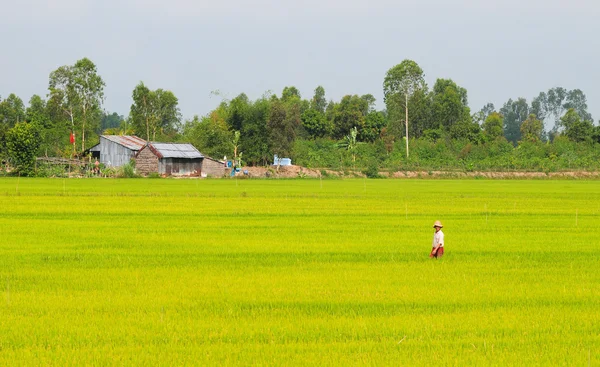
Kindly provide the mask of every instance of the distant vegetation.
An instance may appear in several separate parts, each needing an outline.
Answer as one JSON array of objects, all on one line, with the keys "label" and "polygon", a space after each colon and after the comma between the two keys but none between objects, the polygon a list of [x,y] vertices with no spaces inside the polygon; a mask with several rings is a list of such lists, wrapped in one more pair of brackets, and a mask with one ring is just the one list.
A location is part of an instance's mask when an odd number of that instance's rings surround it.
[{"label": "distant vegetation", "polygon": [[[524,98],[510,99],[499,108],[489,103],[475,113],[469,107],[467,90],[450,79],[439,78],[431,88],[424,82],[424,72],[414,61],[406,60],[391,68],[383,76],[384,110],[376,110],[374,95],[346,95],[339,101],[327,100],[325,89],[319,85],[310,98],[303,98],[296,87],[286,87],[279,95],[269,92],[254,101],[242,94],[232,99],[225,98],[208,114],[183,121],[175,93],[160,88],[153,90],[141,82],[133,88],[131,109],[126,117],[102,110],[105,84],[91,59],[81,59],[73,65],[62,66],[50,74],[48,93],[45,99],[37,95],[31,96],[28,107],[14,93],[0,100],[0,159],[13,168],[13,173],[36,176],[35,156],[64,157],[80,156],[97,141],[100,134],[134,134],[148,140],[191,142],[204,154],[218,158],[242,154],[244,165],[261,165],[272,163],[273,155],[291,157],[294,163],[319,168],[366,170],[448,169],[471,170],[600,170],[600,130],[589,113],[585,94],[578,89],[553,88],[538,95],[529,102]],[[356,144],[347,145],[352,138]]]}]

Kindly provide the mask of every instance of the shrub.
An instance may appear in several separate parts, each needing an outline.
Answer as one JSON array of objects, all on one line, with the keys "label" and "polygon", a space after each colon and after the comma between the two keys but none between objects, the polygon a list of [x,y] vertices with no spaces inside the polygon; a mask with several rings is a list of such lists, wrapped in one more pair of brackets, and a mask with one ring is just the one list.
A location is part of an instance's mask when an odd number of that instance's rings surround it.
[{"label": "shrub", "polygon": [[443,135],[443,131],[440,129],[427,129],[429,130],[424,130],[421,139],[433,142],[436,142],[441,139]]},{"label": "shrub", "polygon": [[58,178],[67,177],[68,175],[67,171],[64,166],[60,165],[56,165],[45,163],[38,163],[37,168],[35,173],[37,177]]},{"label": "shrub", "polygon": [[361,172],[369,178],[381,178],[380,174],[379,173],[379,168],[375,159],[371,159],[368,163],[366,169],[365,169]]},{"label": "shrub", "polygon": [[35,167],[36,155],[40,142],[39,135],[35,125],[25,122],[18,123],[6,133],[6,144],[10,160],[16,169],[15,172],[25,176],[35,175]]},{"label": "shrub", "polygon": [[135,167],[135,162],[136,161],[132,160],[131,161],[121,167],[119,177],[126,178],[135,178],[140,176],[136,174]]}]

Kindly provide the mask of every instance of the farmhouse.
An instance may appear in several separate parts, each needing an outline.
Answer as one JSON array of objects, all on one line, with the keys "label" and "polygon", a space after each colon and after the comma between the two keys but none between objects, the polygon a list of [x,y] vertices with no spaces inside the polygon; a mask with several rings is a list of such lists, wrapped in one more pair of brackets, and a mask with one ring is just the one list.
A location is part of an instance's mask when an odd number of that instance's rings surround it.
[{"label": "farmhouse", "polygon": [[146,141],[136,136],[120,135],[101,135],[99,144],[96,145],[89,149],[89,151],[92,155],[93,158],[97,158],[99,162],[107,166],[118,167],[122,166],[127,163],[146,145]]},{"label": "farmhouse", "polygon": [[202,164],[205,157],[191,144],[149,142],[136,154],[136,168],[138,173],[142,174],[157,173],[168,176],[200,176],[202,172]]}]

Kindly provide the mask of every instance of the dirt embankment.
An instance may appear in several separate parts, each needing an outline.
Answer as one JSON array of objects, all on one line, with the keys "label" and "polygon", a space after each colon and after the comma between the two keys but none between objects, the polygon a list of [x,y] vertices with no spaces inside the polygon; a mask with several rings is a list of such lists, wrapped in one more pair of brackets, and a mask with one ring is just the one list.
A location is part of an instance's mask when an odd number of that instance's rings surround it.
[{"label": "dirt embankment", "polygon": [[546,179],[550,178],[563,179],[567,178],[574,179],[596,179],[600,178],[600,172],[575,171],[563,172],[521,172],[517,171],[497,172],[491,172],[477,171],[471,172],[449,171],[426,171],[422,172],[414,171],[387,173],[381,175],[385,177],[398,178],[477,178],[500,179]]},{"label": "dirt embankment", "polygon": [[[520,172],[516,171],[510,172],[490,172],[476,171],[472,172],[450,171],[400,171],[396,172],[380,172],[380,177],[401,179],[454,178],[476,178],[501,179],[600,179],[600,172],[575,171],[563,172]],[[315,178],[328,176],[331,177],[347,178],[354,177],[364,177],[364,173],[349,171],[340,171],[313,169],[294,165],[290,166],[280,166],[278,170],[276,166],[260,167],[245,167],[235,175],[238,177],[263,178]]]},{"label": "dirt embankment", "polygon": [[321,176],[321,170],[317,170],[299,166],[292,165],[290,166],[280,166],[279,169],[275,166],[261,167],[243,167],[240,172],[235,173],[237,177],[245,176],[255,178],[303,178],[308,177],[313,178],[317,178]]}]

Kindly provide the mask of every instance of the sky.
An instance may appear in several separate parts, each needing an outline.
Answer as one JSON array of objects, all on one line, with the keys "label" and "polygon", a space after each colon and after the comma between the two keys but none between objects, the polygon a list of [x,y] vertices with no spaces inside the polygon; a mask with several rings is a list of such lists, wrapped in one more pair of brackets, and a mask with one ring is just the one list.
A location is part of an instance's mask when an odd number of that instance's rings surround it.
[{"label": "sky", "polygon": [[[323,85],[327,98],[338,101],[346,94],[373,94],[377,99],[377,108],[384,108],[382,86],[387,70],[406,59],[415,60],[424,71],[427,82],[431,88],[437,78],[451,79],[468,90],[469,104],[473,113],[490,101],[498,109],[510,98],[524,97],[529,101],[541,92],[559,86],[569,89],[579,88],[587,95],[589,110],[597,121],[600,116],[600,2],[596,0],[308,0],[213,0],[0,0],[2,45],[0,49],[0,97],[15,93],[27,103],[32,94],[48,95],[48,74],[62,65],[71,65],[85,56],[93,61],[106,84],[104,110],[127,116],[132,102],[131,93],[141,80],[150,88],[171,90],[177,97],[184,118],[206,115],[225,98],[230,99],[243,92],[253,100],[269,92],[279,94],[285,86],[296,86],[304,98],[310,99],[316,86]],[[219,90],[220,96],[210,93]]]}]

